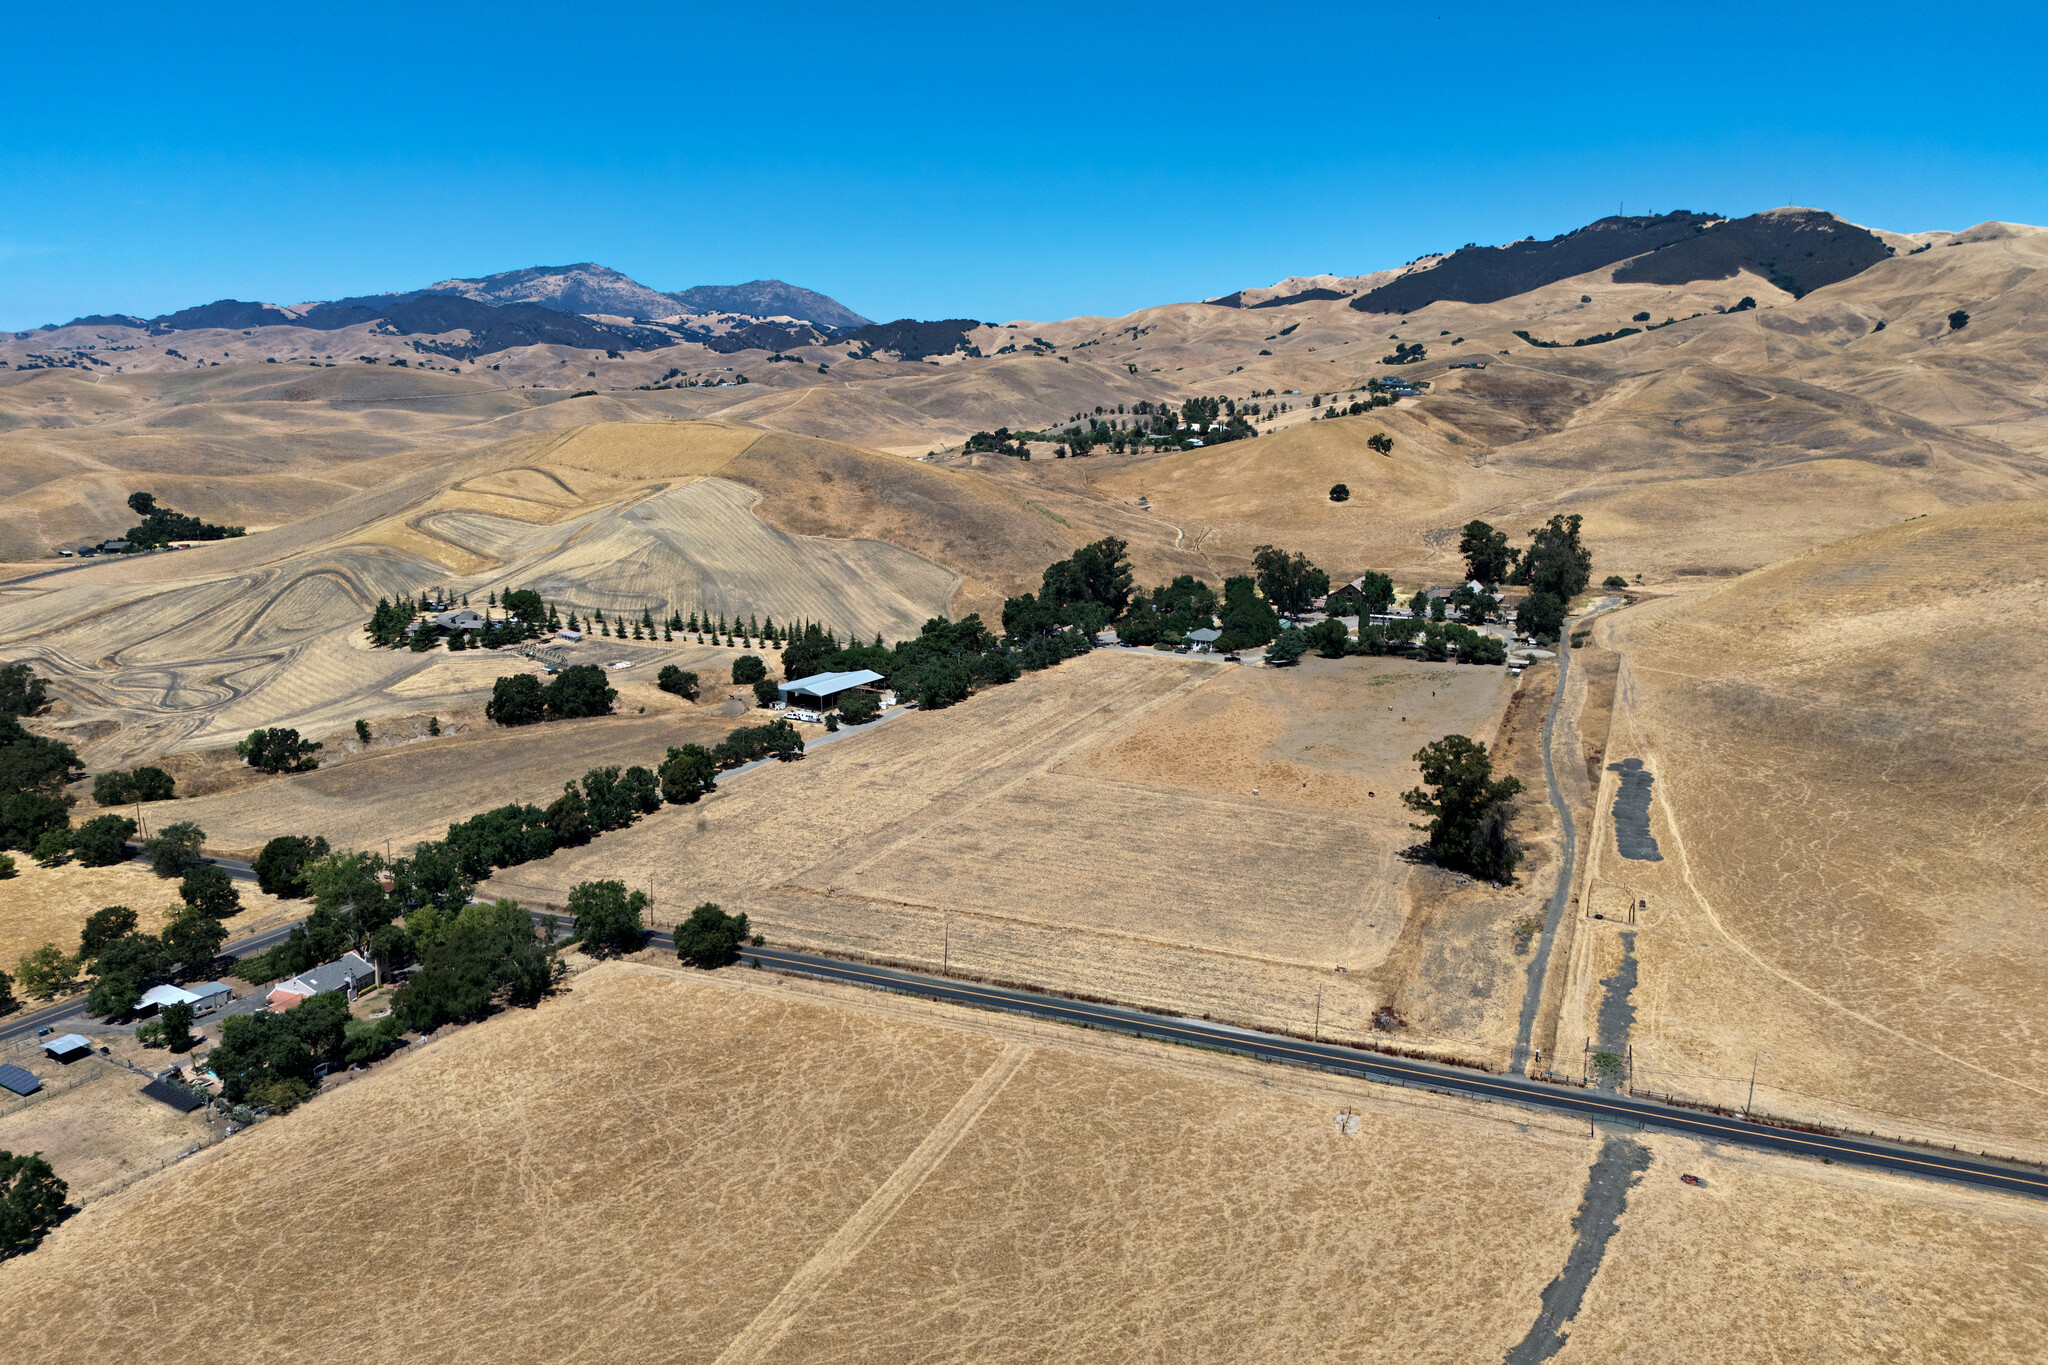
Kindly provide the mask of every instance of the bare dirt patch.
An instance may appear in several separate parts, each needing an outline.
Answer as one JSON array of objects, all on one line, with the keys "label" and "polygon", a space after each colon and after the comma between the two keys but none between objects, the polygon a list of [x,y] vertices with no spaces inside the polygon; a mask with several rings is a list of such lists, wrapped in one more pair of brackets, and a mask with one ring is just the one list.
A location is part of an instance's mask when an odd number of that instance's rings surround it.
[{"label": "bare dirt patch", "polygon": [[[41,1151],[68,1185],[70,1202],[83,1206],[154,1172],[221,1129],[218,1119],[210,1126],[203,1112],[184,1114],[139,1093],[148,1078],[97,1055],[63,1065],[43,1059],[39,1047],[11,1046],[0,1050],[0,1060],[27,1067],[44,1081],[44,1090],[21,1100],[8,1094],[0,1104],[0,1148],[18,1153]],[[159,1049],[152,1054],[159,1068],[175,1061]]]}]

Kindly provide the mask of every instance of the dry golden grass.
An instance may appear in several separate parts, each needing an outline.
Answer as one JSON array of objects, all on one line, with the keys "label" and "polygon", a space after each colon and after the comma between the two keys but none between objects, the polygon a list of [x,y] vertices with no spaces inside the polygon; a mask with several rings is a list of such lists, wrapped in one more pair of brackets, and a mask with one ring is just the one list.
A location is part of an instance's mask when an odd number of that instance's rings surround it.
[{"label": "dry golden grass", "polygon": [[[408,851],[416,841],[444,838],[448,824],[508,803],[546,805],[570,782],[596,766],[658,766],[670,746],[692,743],[713,745],[738,723],[708,701],[723,691],[708,685],[706,704],[692,708],[662,693],[643,716],[622,703],[623,714],[510,729],[483,722],[463,732],[405,742],[383,742],[307,773],[276,777],[212,795],[155,804],[149,808],[154,827],[185,819],[201,825],[211,850],[248,857],[270,839],[285,834],[325,836],[336,848]],[[723,663],[708,648],[692,651],[685,662],[707,668],[705,655]],[[353,737],[335,743],[355,748]]]},{"label": "dry golden grass", "polygon": [[[585,847],[496,874],[486,891],[559,907],[579,881],[610,877],[654,889],[656,920],[671,924],[704,899],[747,914],[775,943],[812,945],[1303,1032],[1319,1025],[1327,1035],[1365,1036],[1385,985],[1375,975],[1403,931],[1402,889],[1413,869],[1396,854],[1417,839],[1394,788],[1413,781],[1409,753],[1455,728],[1488,734],[1505,699],[1503,673],[1388,660],[1312,661],[1282,674],[1139,650],[1088,654],[938,713],[910,713],[820,748],[799,764],[768,766],[695,806],[668,809]],[[1456,1035],[1440,1031],[1418,999],[1408,1040],[1505,1057],[1497,1020]],[[1510,1013],[1520,985],[1497,974],[1487,1000]],[[1473,950],[1497,958],[1509,951],[1504,931]],[[1459,975],[1455,991],[1470,1006],[1472,981]],[[1383,721],[1345,724],[1368,708]]]},{"label": "dry golden grass", "polygon": [[[51,1362],[122,1359],[139,1347],[204,1358],[224,1339],[254,1355],[339,1349],[366,1361],[610,1360],[646,1357],[723,1361],[1412,1360],[1499,1360],[1536,1318],[1539,1294],[1563,1264],[1595,1144],[1565,1121],[1054,1026],[741,971],[711,975],[621,964],[585,972],[564,996],[421,1045],[300,1109],[87,1207],[31,1254],[0,1265],[0,1354]],[[2043,1328],[2044,1213],[2037,1204],[1650,1136],[1653,1154],[1559,1359],[2017,1359]],[[1356,1136],[1335,1131],[1342,1111],[1359,1116]],[[1679,1171],[1706,1174],[1705,1190],[1679,1185]]]},{"label": "dry golden grass", "polygon": [[[22,955],[49,941],[67,954],[76,954],[85,919],[106,906],[125,905],[137,912],[140,929],[153,933],[181,907],[176,880],[158,879],[144,864],[131,863],[93,869],[73,863],[45,868],[24,854],[16,853],[17,875],[0,883],[0,969],[12,974]],[[224,921],[234,938],[304,914],[304,902],[278,901],[252,883],[236,882],[243,909]],[[153,828],[159,826],[167,803],[147,806]]]},{"label": "dry golden grass", "polygon": [[1650,902],[1635,938],[1642,965],[1634,1037],[1638,1086],[1741,1102],[1756,1052],[1760,1107],[1891,1133],[1926,1133],[2005,1151],[2048,1152],[2048,1062],[2041,1011],[2048,968],[2037,931],[2048,899],[2040,852],[2048,846],[2048,808],[2038,776],[2048,761],[2048,650],[2028,625],[2048,599],[2048,502],[2010,502],[1912,521],[1779,564],[1694,599],[1656,602],[1617,617],[1603,631],[1624,662],[1608,759],[1640,757],[1656,776],[1653,824],[1663,863],[1620,860],[1607,819],[1612,777],[1599,804],[1588,909],[1619,915],[1631,899]]},{"label": "dry golden grass", "polygon": [[[1635,1190],[1558,1361],[1571,1362],[1826,1360],[2018,1361],[2037,1357],[2048,1313],[2048,1212],[2041,1203],[1701,1144],[1674,1136],[1646,1135],[1654,1162]],[[1706,1188],[1686,1187],[1677,1177],[1686,1171],[1706,1178]]]}]

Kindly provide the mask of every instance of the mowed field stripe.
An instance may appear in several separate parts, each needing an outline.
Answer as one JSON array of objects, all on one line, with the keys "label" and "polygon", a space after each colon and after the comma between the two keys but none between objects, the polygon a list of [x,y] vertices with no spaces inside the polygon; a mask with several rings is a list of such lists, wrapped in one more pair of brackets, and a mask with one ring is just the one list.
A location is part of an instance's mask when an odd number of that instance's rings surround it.
[{"label": "mowed field stripe", "polygon": [[793,1276],[717,1358],[716,1365],[739,1365],[764,1359],[833,1275],[849,1264],[934,1168],[942,1161],[1035,1050],[1029,1045],[1014,1043],[1006,1046],[994,1064],[985,1072],[885,1182]]}]

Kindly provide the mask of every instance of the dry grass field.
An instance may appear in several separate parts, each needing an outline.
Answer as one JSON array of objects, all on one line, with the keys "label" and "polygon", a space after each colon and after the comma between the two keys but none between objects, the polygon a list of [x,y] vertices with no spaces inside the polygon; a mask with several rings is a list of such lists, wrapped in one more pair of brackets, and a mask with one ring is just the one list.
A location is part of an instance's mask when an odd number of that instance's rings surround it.
[{"label": "dry grass field", "polygon": [[508,803],[547,805],[566,783],[599,766],[657,766],[670,746],[693,742],[711,746],[742,721],[725,714],[734,707],[709,702],[671,707],[509,729],[481,722],[467,731],[368,749],[307,773],[280,776],[208,795],[149,806],[153,827],[188,819],[205,830],[208,850],[230,856],[251,857],[269,839],[285,834],[325,836],[335,848],[408,851],[416,841],[444,838],[448,824]]},{"label": "dry grass field", "polygon": [[[177,881],[157,878],[144,864],[130,863],[91,869],[74,863],[46,868],[20,853],[14,854],[18,874],[0,883],[0,969],[12,974],[22,955],[50,941],[67,954],[76,954],[85,919],[106,906],[124,905],[136,911],[143,931],[155,932],[180,906]],[[235,939],[304,913],[304,902],[278,901],[251,883],[236,882],[243,909],[223,921]],[[151,805],[152,816],[164,806]]]},{"label": "dry grass field", "polygon": [[[557,999],[437,1038],[310,1103],[83,1209],[33,1253],[0,1265],[0,1355],[51,1362],[116,1360],[141,1348],[195,1358],[339,1350],[364,1361],[862,1361],[1497,1360],[1525,1336],[1567,1252],[1596,1144],[1567,1122],[1130,1040],[748,972],[701,974],[620,963],[584,973]],[[2048,1215],[2031,1203],[1650,1136],[1650,1156],[1559,1359],[2020,1359],[2043,1329]],[[1705,1190],[1679,1184],[1681,1170],[1707,1175]]]},{"label": "dry grass field", "polygon": [[[184,1114],[139,1093],[148,1078],[96,1055],[61,1064],[49,1061],[31,1044],[0,1045],[0,1061],[27,1067],[43,1081],[45,1087],[32,1097],[0,1099],[0,1150],[43,1153],[67,1184],[71,1202],[82,1207],[156,1171],[183,1152],[218,1135],[223,1123],[202,1113]],[[170,1065],[174,1059],[159,1048],[137,1064],[154,1068]]]},{"label": "dry grass field", "polygon": [[[1651,603],[1613,618],[1600,633],[1622,656],[1608,760],[1638,757],[1655,776],[1651,817],[1663,862],[1619,858],[1609,820],[1615,776],[1605,774],[1586,910],[1622,916],[1630,899],[1649,902],[1634,935],[1640,970],[1633,1038],[1638,1085],[1740,1103],[1756,1060],[1758,1105],[1780,1113],[2039,1155],[2048,1153],[2048,964],[2039,933],[2048,909],[2048,809],[2040,774],[2048,769],[2048,651],[2031,625],[2048,599],[2048,503],[2018,501],[1910,521],[1787,561],[1691,599]],[[1604,959],[1577,964],[1579,985],[1620,961],[1615,929],[1603,924]]]},{"label": "dry grass field", "polygon": [[[1319,1026],[1327,1035],[1366,1036],[1374,1009],[1404,990],[1405,1040],[1503,1059],[1521,986],[1505,973],[1463,970],[1511,954],[1503,922],[1435,976],[1410,963],[1388,980],[1380,972],[1404,932],[1404,886],[1416,872],[1396,855],[1417,840],[1398,792],[1414,782],[1413,752],[1450,731],[1491,738],[1508,699],[1506,673],[1386,659],[1314,660],[1282,672],[1138,651],[1104,650],[936,712],[903,716],[870,733],[850,733],[797,764],[763,768],[696,806],[669,809],[587,846],[497,874],[484,891],[559,906],[576,883],[611,876],[654,889],[656,920],[671,924],[704,899],[747,914],[774,942],[858,953],[1301,1032]],[[1458,1003],[1439,1019],[1425,981],[1450,981]],[[1496,920],[1523,902],[1512,893],[1488,893]]]}]

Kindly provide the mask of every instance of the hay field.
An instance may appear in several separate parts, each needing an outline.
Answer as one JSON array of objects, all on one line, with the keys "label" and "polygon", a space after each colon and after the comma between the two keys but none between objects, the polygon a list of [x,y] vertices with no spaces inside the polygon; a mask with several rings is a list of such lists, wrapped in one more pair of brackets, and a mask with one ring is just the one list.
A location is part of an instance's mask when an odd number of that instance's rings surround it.
[{"label": "hay field", "polygon": [[[1566,1255],[1596,1141],[1558,1120],[1047,1025],[742,971],[702,974],[618,963],[583,973],[563,996],[421,1045],[305,1106],[84,1209],[31,1254],[0,1265],[0,1353],[55,1362],[119,1358],[136,1345],[201,1357],[224,1340],[255,1354],[338,1349],[362,1360],[1059,1360],[1496,1360],[1525,1335]],[[2044,1213],[2031,1203],[1650,1137],[1652,1155],[1561,1355],[1673,1362],[1714,1358],[2006,1358],[2042,1330]],[[1680,1170],[1707,1174],[1705,1191],[1677,1184]]]},{"label": "hay field", "polygon": [[[108,906],[124,905],[136,911],[141,929],[154,933],[181,907],[177,881],[157,878],[144,864],[128,863],[92,869],[75,863],[45,868],[24,854],[15,853],[16,876],[0,882],[0,969],[12,974],[22,955],[50,941],[67,954],[76,954],[84,921],[93,913]],[[233,939],[303,914],[304,902],[282,901],[265,893],[253,883],[236,882],[242,909],[224,921]],[[147,806],[154,827],[165,804]]]},{"label": "hay field", "polygon": [[2030,624],[2048,600],[2048,503],[2015,501],[1911,521],[1773,566],[1694,599],[1654,603],[1612,619],[1601,636],[1623,655],[1608,761],[1638,757],[1655,776],[1650,823],[1662,863],[1620,859],[1611,832],[1614,774],[1605,774],[1587,909],[1615,915],[1632,899],[1650,902],[1635,936],[1642,978],[1634,994],[1637,1085],[1740,1102],[1757,1053],[1758,1105],[1780,1113],[2039,1155],[2048,1151],[2047,959],[2040,930],[2048,915],[2048,804],[2039,775],[2048,768],[2048,650]]},{"label": "hay field", "polygon": [[[913,713],[823,747],[800,763],[759,769],[698,805],[665,810],[589,846],[496,874],[482,892],[560,906],[576,883],[605,876],[654,887],[656,920],[670,924],[705,899],[747,914],[773,942],[852,952],[1306,1033],[1319,1024],[1325,1034],[1364,1036],[1388,985],[1374,975],[1404,931],[1403,888],[1413,869],[1395,855],[1417,839],[1395,792],[1413,782],[1412,752],[1453,729],[1489,736],[1506,701],[1505,673],[1385,660],[1312,661],[1282,674],[1145,651],[1100,650],[933,714]],[[1430,1032],[1422,1009],[1409,1039],[1505,1056],[1497,1026],[1456,1038]]]}]

